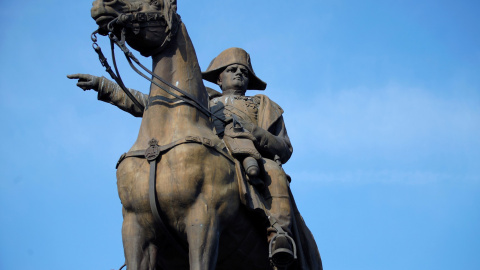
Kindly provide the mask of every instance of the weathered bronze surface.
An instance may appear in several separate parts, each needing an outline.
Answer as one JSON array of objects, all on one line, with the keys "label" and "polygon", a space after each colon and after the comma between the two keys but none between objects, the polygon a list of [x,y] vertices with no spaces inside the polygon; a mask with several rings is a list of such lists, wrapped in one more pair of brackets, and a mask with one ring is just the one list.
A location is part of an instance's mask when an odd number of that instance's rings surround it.
[{"label": "weathered bronze surface", "polygon": [[[77,85],[84,90],[93,89],[98,92],[98,99],[112,104],[137,117],[143,117],[137,140],[129,151],[121,157],[117,165],[117,183],[124,216],[122,233],[127,270],[176,269],[322,269],[321,259],[315,242],[298,211],[289,187],[289,177],[280,166],[291,157],[292,149],[283,120],[281,107],[264,95],[245,96],[247,89],[265,90],[266,84],[255,73],[248,53],[238,48],[227,49],[216,57],[202,76],[194,48],[184,25],[176,13],[176,0],[96,0],[90,13],[99,26],[98,33],[110,36],[122,49],[123,39],[134,49],[146,56],[151,56],[153,63],[153,79],[149,96],[130,88],[122,90],[119,85],[104,78],[85,74],[67,75],[72,79],[79,79]],[[216,83],[223,93],[204,87],[202,79]]]}]

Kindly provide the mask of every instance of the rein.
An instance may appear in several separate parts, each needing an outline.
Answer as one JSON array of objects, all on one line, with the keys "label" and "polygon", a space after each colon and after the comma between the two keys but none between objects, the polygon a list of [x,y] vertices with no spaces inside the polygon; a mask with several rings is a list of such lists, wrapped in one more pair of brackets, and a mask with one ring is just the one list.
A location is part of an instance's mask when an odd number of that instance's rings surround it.
[{"label": "rein", "polygon": [[100,46],[97,43],[97,39],[96,34],[98,33],[98,29],[96,31],[92,33],[91,38],[93,42],[92,46],[95,51],[98,55],[99,56],[99,60],[103,67],[105,67],[106,71],[111,77],[114,81],[115,80],[120,87],[125,93],[132,101],[135,105],[143,111],[145,108],[132,94],[126,87],[123,82],[118,72],[118,70],[116,64],[114,59],[114,62],[115,69],[117,73],[117,74],[113,72],[113,71],[102,51]]},{"label": "rein", "polygon": [[[99,33],[99,30],[94,31],[91,36],[93,42],[92,46],[99,57],[101,63],[112,78],[132,101],[137,106],[143,111],[145,108],[130,92],[125,86],[117,68],[114,47],[116,45],[123,51],[128,62],[132,69],[141,76],[167,93],[198,109],[209,118],[214,117],[225,124],[227,123],[215,115],[205,106],[197,101],[191,94],[175,86],[162,78],[144,66],[133,54],[126,45],[125,38],[125,27],[131,28],[134,34],[138,34],[142,27],[157,25],[165,26],[167,23],[163,15],[159,13],[138,13],[128,15],[122,14],[108,23],[107,28],[111,46],[111,51],[115,73],[111,68],[99,45],[97,43],[97,39],[96,34]],[[162,51],[178,30],[178,25],[166,31],[169,32],[158,51]],[[162,85],[150,78],[139,70],[133,63],[134,62],[146,72],[167,86]],[[122,26],[120,40],[113,32],[116,24]],[[181,94],[180,95],[173,92],[169,89],[171,89]]]}]

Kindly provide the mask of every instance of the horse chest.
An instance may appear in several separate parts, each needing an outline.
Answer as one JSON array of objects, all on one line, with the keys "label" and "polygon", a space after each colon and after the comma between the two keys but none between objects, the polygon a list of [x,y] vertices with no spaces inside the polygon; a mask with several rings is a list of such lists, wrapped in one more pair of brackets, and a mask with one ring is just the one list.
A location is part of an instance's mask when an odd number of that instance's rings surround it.
[{"label": "horse chest", "polygon": [[132,158],[128,158],[121,163],[117,170],[117,186],[120,199],[124,208],[127,210],[135,212],[145,212],[150,210],[148,193],[149,187],[148,179],[149,169],[148,163],[144,159]]},{"label": "horse chest", "polygon": [[[210,182],[213,177],[206,177],[206,168],[190,159],[194,156],[196,151],[190,151],[189,155],[182,155],[186,157],[184,162],[180,162],[179,153],[186,146],[180,146],[160,158],[160,160],[157,164],[156,177],[156,189],[158,201],[162,209],[168,212],[168,209],[180,209],[187,208],[195,202],[200,195],[215,184]],[[145,159],[131,158],[126,158],[120,165],[117,171],[117,183],[119,195],[123,206],[128,210],[136,212],[150,211],[149,198],[149,181],[150,167],[148,163]],[[190,145],[189,149],[196,148],[205,150],[204,146],[198,145]]]}]

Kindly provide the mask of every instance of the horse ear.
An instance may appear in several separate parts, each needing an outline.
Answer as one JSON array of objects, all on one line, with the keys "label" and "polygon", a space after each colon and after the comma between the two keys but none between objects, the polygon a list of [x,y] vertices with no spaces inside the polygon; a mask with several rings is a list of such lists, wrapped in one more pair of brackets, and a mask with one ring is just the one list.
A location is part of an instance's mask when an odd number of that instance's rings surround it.
[{"label": "horse ear", "polygon": [[168,0],[166,1],[170,1],[170,5],[169,5],[172,11],[176,13],[177,11],[177,0]]}]

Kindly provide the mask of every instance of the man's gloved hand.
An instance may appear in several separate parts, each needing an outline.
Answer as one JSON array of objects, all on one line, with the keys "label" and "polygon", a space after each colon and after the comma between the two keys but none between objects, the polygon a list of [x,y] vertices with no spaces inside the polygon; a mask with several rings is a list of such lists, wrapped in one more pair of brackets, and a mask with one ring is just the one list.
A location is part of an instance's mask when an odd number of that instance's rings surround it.
[{"label": "man's gloved hand", "polygon": [[251,133],[255,139],[256,143],[262,146],[266,139],[264,138],[269,135],[272,136],[274,135],[269,134],[269,132],[253,123],[249,120],[241,119],[242,118],[237,118],[237,120],[247,132]]},{"label": "man's gloved hand", "polygon": [[83,74],[70,74],[72,75],[67,75],[67,78],[72,79],[78,79],[78,81],[76,85],[85,91],[86,90],[90,90],[92,89],[98,92],[99,88],[100,81],[100,77],[94,76],[95,75]]},{"label": "man's gloved hand", "polygon": [[236,118],[236,119],[245,130],[251,133],[254,131],[257,126],[249,120],[246,120],[239,117]]}]

